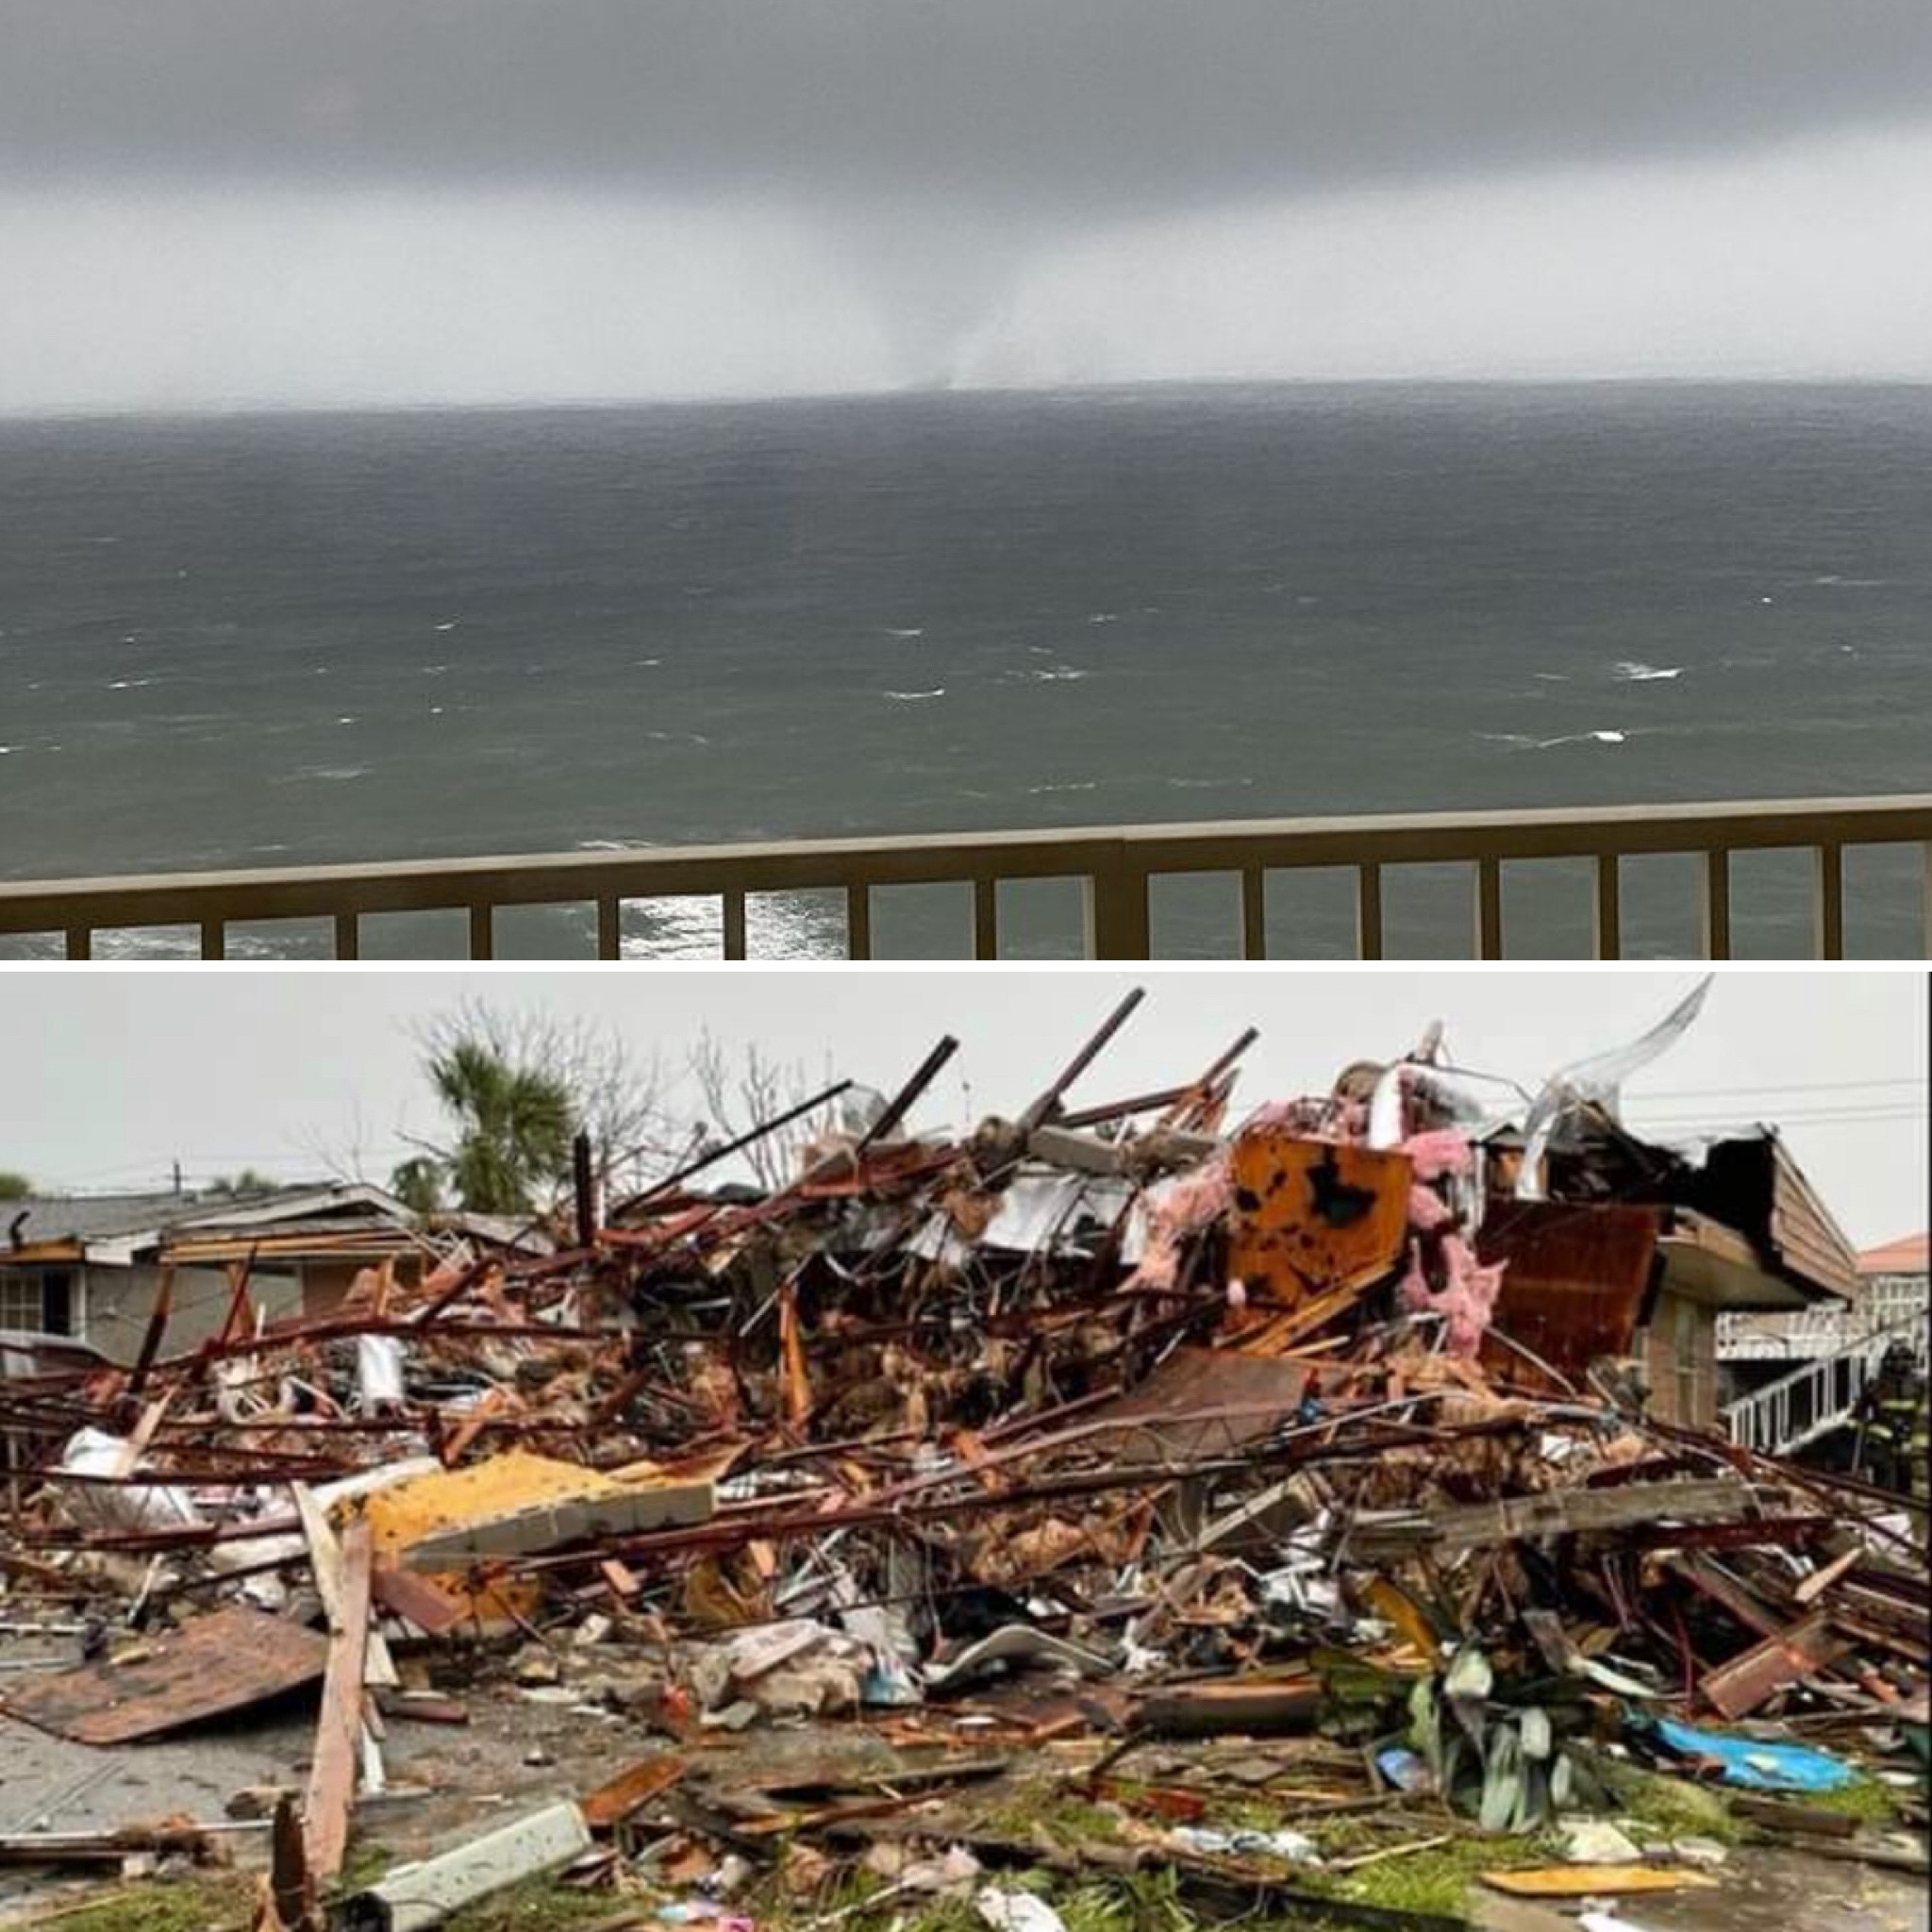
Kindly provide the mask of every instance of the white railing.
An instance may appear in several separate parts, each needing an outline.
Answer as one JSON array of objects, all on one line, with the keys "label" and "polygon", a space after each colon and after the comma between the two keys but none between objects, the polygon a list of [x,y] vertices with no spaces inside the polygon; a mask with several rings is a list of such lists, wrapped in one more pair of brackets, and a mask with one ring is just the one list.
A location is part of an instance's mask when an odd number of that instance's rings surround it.
[{"label": "white railing", "polygon": [[1910,1347],[1922,1376],[1928,1367],[1928,1319],[1924,1307],[1899,1324],[1874,1329],[1837,1353],[1808,1362],[1721,1409],[1721,1416],[1731,1441],[1760,1454],[1785,1457],[1848,1423],[1890,1345],[1902,1341]]},{"label": "white railing", "polygon": [[1875,1331],[1899,1328],[1932,1307],[1932,1287],[1924,1276],[1887,1275],[1862,1280],[1855,1302],[1847,1306],[1814,1307],[1796,1311],[1720,1313],[1717,1324],[1717,1352],[1720,1361],[1768,1360],[1806,1361],[1854,1347]]},{"label": "white railing", "polygon": [[1773,1314],[1730,1312],[1718,1315],[1717,1352],[1720,1361],[1757,1360],[1805,1360],[1833,1355],[1859,1341],[1870,1324],[1860,1319],[1862,1311],[1835,1306]]}]

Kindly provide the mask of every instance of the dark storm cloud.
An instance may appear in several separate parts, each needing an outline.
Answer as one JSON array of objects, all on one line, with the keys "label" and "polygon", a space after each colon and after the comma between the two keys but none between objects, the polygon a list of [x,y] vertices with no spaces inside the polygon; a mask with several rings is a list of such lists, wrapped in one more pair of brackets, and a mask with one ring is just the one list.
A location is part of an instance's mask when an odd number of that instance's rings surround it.
[{"label": "dark storm cloud", "polygon": [[0,0],[0,167],[16,185],[106,175],[285,182],[639,183],[677,192],[948,197],[1036,210],[1155,208],[1367,182],[1634,158],[1665,158],[1926,118],[1932,95],[1932,7],[1927,0]]}]

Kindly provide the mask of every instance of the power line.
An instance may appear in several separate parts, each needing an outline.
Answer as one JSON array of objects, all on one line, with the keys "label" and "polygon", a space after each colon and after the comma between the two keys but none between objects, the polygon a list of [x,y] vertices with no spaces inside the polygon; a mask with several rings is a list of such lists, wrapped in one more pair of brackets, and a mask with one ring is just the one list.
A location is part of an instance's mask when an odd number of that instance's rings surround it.
[{"label": "power line", "polygon": [[1922,1074],[1851,1080],[1775,1082],[1751,1084],[1734,1087],[1648,1091],[1644,1096],[1646,1100],[1717,1098],[1747,1094],[1843,1091],[1877,1088],[1910,1088],[1924,1091],[1929,1083]]}]

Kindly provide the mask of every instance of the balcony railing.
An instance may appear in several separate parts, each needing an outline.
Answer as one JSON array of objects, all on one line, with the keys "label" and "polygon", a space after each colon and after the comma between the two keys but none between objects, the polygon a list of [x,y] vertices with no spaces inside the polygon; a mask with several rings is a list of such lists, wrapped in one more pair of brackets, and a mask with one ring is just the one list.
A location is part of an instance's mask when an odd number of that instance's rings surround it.
[{"label": "balcony railing", "polygon": [[1923,1308],[1899,1323],[1869,1331],[1837,1353],[1807,1362],[1724,1407],[1719,1414],[1730,1440],[1764,1455],[1787,1456],[1852,1421],[1864,1390],[1876,1374],[1889,1347],[1904,1341],[1920,1374],[1925,1373],[1928,1357],[1928,1319]]},{"label": "balcony railing", "polygon": [[1366,960],[1384,957],[1384,869],[1450,863],[1470,868],[1469,936],[1475,958],[1504,957],[1504,873],[1516,862],[1583,858],[1593,867],[1593,957],[1621,957],[1625,858],[1689,854],[1699,863],[1702,958],[1730,956],[1734,853],[1795,848],[1809,855],[1812,909],[1810,958],[1844,957],[1844,852],[1854,846],[1907,844],[1917,848],[1913,946],[1932,958],[1932,794],[1898,797],[1312,819],[798,841],[0,884],[0,935],[59,934],[69,958],[87,959],[98,930],[186,925],[198,930],[202,958],[225,958],[227,927],[238,923],[317,918],[332,923],[334,957],[358,958],[364,916],[455,910],[467,913],[469,958],[493,958],[499,908],[594,905],[598,958],[619,958],[625,901],[708,894],[722,905],[722,957],[745,958],[747,895],[842,889],[846,958],[871,958],[874,890],[943,882],[971,888],[973,957],[1000,955],[1000,883],[1072,877],[1082,887],[1084,957],[1124,960],[1152,958],[1151,882],[1181,874],[1231,874],[1238,879],[1241,956],[1267,958],[1267,882],[1270,873],[1341,867],[1354,874],[1356,954]]}]

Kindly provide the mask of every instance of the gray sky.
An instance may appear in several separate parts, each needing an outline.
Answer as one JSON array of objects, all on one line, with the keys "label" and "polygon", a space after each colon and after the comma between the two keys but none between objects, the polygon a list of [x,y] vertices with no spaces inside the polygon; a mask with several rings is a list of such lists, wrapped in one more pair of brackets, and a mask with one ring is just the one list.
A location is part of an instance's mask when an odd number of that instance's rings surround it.
[{"label": "gray sky", "polygon": [[[587,1016],[617,1027],[638,1059],[677,1063],[701,1024],[727,1042],[755,1042],[782,1060],[889,1090],[902,1081],[943,1031],[964,1044],[914,1122],[931,1128],[1022,1108],[1132,984],[1150,995],[1074,1092],[1074,1104],[1122,1097],[1191,1078],[1249,1023],[1263,1032],[1248,1058],[1236,1107],[1325,1089],[1344,1062],[1404,1053],[1439,1016],[1457,1062],[1534,1086],[1557,1065],[1635,1038],[1695,983],[1687,973],[1235,972],[1230,973],[762,971],[700,972],[112,971],[0,972],[0,1066],[7,1070],[0,1167],[24,1170],[42,1184],[108,1191],[162,1185],[176,1156],[192,1180],[252,1165],[290,1180],[360,1161],[370,1179],[384,1179],[407,1132],[435,1133],[438,1119],[416,1070],[411,1028],[478,992],[498,1008]],[[1765,1120],[1779,1124],[1852,1239],[1867,1246],[1926,1224],[1926,978],[1918,973],[1731,973],[1722,974],[1690,1033],[1629,1086],[1626,1117],[1657,1137]],[[671,1103],[696,1106],[686,1087]]]},{"label": "gray sky", "polygon": [[0,0],[0,408],[620,396],[1229,375],[1725,374],[1932,376],[1932,8],[1912,0]]}]

